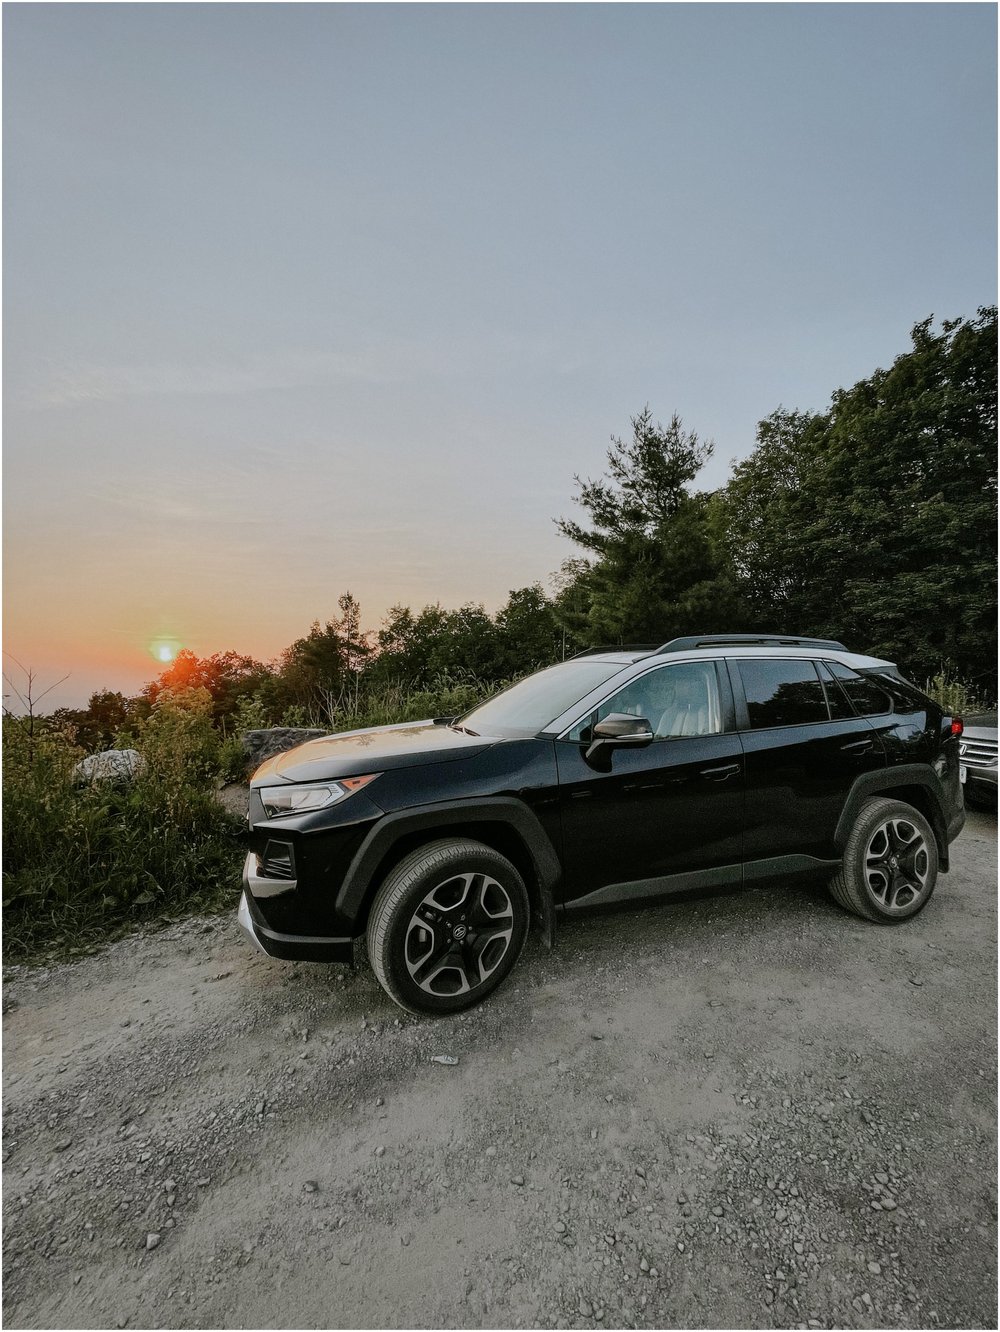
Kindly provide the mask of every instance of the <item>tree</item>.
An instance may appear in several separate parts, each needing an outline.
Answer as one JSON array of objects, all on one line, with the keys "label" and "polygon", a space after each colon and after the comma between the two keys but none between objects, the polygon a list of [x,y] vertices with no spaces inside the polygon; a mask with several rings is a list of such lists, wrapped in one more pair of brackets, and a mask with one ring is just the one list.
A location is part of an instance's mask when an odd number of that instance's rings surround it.
[{"label": "tree", "polygon": [[741,627],[744,614],[733,575],[720,543],[715,503],[709,495],[691,493],[688,488],[712,453],[714,445],[685,430],[676,413],[667,427],[654,423],[649,407],[631,420],[632,440],[611,439],[607,476],[595,481],[575,478],[581,492],[575,498],[591,519],[589,528],[567,519],[556,520],[561,533],[590,553],[588,558],[564,564],[564,579],[555,603],[557,616],[570,633],[592,642],[657,641],[703,629],[732,630]]},{"label": "tree", "polygon": [[416,616],[408,607],[396,606],[391,609],[377,635],[378,657],[366,673],[366,679],[384,682],[391,681],[424,687],[441,675],[456,679],[467,677],[491,681],[497,678],[497,636],[494,623],[482,605],[470,603],[455,610],[445,610],[439,605],[426,605]]},{"label": "tree", "polygon": [[[33,668],[24,666],[9,653],[4,653],[21,673],[22,678],[19,685],[7,670],[2,671],[3,682],[9,687],[4,693],[3,717],[22,731],[27,743],[26,751],[31,762],[34,758],[36,735],[40,722],[45,721],[38,712],[38,705],[43,698],[68,679],[70,675],[65,675],[39,693],[37,686],[37,675]],[[10,707],[8,701],[13,694],[21,708],[20,715]]]},{"label": "tree", "polygon": [[349,591],[338,597],[339,616],[321,625],[318,620],[313,622],[307,635],[293,642],[281,655],[278,671],[279,685],[277,692],[284,707],[298,705],[332,724],[336,711],[349,694],[357,691],[362,665],[370,653],[369,635],[360,630],[361,606]]},{"label": "tree", "polygon": [[[205,689],[211,697],[213,715],[216,720],[228,718],[236,709],[240,699],[259,689],[269,673],[268,667],[251,657],[231,650],[200,658],[188,649],[182,649],[172,663],[156,679],[145,686],[133,713],[146,717],[164,692],[174,693],[194,689]],[[91,700],[91,713],[95,700],[104,696],[94,695]]]},{"label": "tree", "polygon": [[530,670],[557,662],[563,655],[563,633],[552,603],[546,596],[538,583],[510,591],[507,602],[497,613],[495,620],[495,668],[498,678],[510,678],[525,674]]},{"label": "tree", "polygon": [[628,442],[614,436],[607,454],[608,477],[596,481],[574,478],[581,492],[574,500],[588,512],[593,527],[588,529],[571,520],[557,519],[558,529],[573,542],[601,557],[613,554],[616,544],[630,536],[655,537],[688,498],[686,488],[715,450],[711,441],[702,442],[694,432],[685,433],[680,418],[674,413],[668,428],[654,423],[648,404],[638,416],[631,418],[632,439]]},{"label": "tree", "polygon": [[982,690],[996,687],[996,494],[997,311],[981,308],[974,320],[946,320],[936,332],[929,318],[912,328],[912,350],[849,389],[835,392],[826,415],[778,411],[759,425],[757,450],[737,469],[724,495],[726,536],[741,588],[756,612],[781,630],[834,636],[900,662],[912,674],[925,679],[945,664]]}]

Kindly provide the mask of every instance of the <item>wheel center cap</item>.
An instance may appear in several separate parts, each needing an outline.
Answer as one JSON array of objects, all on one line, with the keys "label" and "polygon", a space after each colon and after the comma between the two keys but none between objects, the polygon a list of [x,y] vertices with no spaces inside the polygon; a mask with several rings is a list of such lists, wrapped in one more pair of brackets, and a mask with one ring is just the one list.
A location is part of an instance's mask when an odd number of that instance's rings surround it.
[{"label": "wheel center cap", "polygon": [[890,866],[894,869],[898,868],[898,859],[895,855],[890,858]]},{"label": "wheel center cap", "polygon": [[453,937],[457,940],[463,939],[466,935],[468,930],[467,926],[463,924],[458,924],[453,931]]}]

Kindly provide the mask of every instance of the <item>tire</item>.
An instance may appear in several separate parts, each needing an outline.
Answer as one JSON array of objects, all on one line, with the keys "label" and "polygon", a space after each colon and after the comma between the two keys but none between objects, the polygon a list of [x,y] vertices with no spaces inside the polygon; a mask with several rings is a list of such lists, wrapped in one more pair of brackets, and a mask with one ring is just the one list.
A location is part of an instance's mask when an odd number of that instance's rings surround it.
[{"label": "tire", "polygon": [[842,866],[829,883],[832,896],[845,909],[876,923],[897,924],[914,916],[926,906],[934,890],[938,869],[938,851],[933,831],[923,815],[903,801],[875,797],[862,806],[845,846]]},{"label": "tire", "polygon": [[445,839],[426,844],[405,857],[389,874],[374,898],[367,926],[368,955],[377,980],[398,1006],[417,1014],[449,1014],[481,1002],[500,985],[516,963],[527,937],[530,911],[527,889],[517,869],[495,849],[471,839]]},{"label": "tire", "polygon": [[965,803],[967,807],[979,811],[996,814],[998,806],[996,794],[981,794],[975,790],[967,789],[965,793]]}]

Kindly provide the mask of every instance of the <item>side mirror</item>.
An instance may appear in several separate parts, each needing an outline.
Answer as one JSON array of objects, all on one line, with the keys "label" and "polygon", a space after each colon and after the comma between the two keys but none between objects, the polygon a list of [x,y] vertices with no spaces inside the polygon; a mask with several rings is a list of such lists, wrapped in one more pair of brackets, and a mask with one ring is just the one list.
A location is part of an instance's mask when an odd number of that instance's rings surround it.
[{"label": "side mirror", "polygon": [[626,714],[611,714],[594,726],[592,740],[585,753],[585,758],[589,760],[601,750],[627,746],[642,746],[651,743],[654,737],[650,723],[647,719]]}]

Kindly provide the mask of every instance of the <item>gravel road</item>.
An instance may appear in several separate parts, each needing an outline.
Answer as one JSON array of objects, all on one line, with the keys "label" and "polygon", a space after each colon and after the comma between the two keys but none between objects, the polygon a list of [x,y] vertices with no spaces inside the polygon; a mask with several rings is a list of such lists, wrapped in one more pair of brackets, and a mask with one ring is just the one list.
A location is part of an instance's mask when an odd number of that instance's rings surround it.
[{"label": "gravel road", "polygon": [[[367,972],[273,962],[248,949],[231,918],[202,919],[125,940],[86,960],[45,970],[9,968],[4,982],[4,1319],[7,1327],[786,1327],[996,1327],[996,820],[973,812],[929,908],[903,928],[876,928],[843,913],[818,885],[769,887],[568,924],[550,956],[533,937],[517,971],[492,1001],[462,1018],[420,1022],[396,1011]],[[457,1056],[454,1067],[430,1062],[436,1053]]]}]

